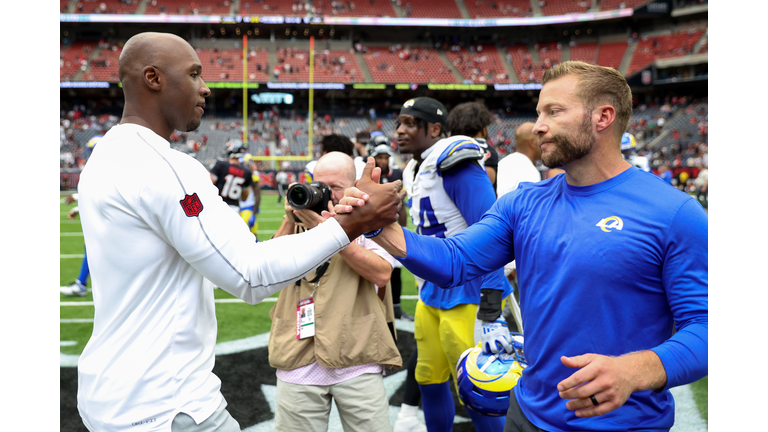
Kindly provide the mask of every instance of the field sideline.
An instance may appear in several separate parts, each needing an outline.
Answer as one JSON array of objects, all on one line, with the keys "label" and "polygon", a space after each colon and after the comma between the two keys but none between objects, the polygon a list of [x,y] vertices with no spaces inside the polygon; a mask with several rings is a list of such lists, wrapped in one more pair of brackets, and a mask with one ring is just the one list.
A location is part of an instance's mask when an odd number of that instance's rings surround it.
[{"label": "field sideline", "polygon": [[[264,343],[271,324],[268,314],[278,294],[257,305],[249,305],[220,289],[215,289],[218,328],[217,347],[217,366],[214,372],[222,378],[222,389],[233,386],[223,376],[222,365],[240,362],[240,355],[265,356],[266,347],[259,344]],[[65,384],[65,376],[71,380],[78,357],[91,335],[94,310],[92,294],[82,297],[71,297],[60,295],[60,317],[61,387],[61,431],[85,431],[71,402],[72,394],[71,384]],[[63,197],[75,191],[61,192],[60,217],[60,282],[62,286],[72,283],[78,277],[84,251],[84,244],[79,217],[74,220],[69,220],[66,213],[77,204],[65,205]],[[708,415],[708,377],[695,383],[673,390],[676,401],[676,422],[672,432],[706,431]],[[261,210],[259,217],[259,240],[268,240],[279,226],[284,213],[282,204],[277,205],[275,192],[267,191],[262,193]],[[265,369],[252,386],[259,385],[265,401],[265,412],[239,414],[238,419],[251,415],[254,419],[241,424],[244,431],[270,430],[269,407],[272,391],[270,377],[275,374]],[[403,268],[402,278],[403,282],[402,309],[413,316],[415,310],[417,291],[412,274]],[[398,371],[386,380],[391,412],[396,417],[401,399],[403,374]],[[398,320],[398,344],[405,361],[415,343],[412,338],[413,324]],[[457,419],[454,430],[458,432],[474,430],[462,415],[464,410],[457,409]],[[338,425],[333,423],[329,430],[334,431]],[[225,394],[228,402],[232,396]],[[233,356],[221,356],[224,352]],[[90,291],[90,279],[87,285]]]}]

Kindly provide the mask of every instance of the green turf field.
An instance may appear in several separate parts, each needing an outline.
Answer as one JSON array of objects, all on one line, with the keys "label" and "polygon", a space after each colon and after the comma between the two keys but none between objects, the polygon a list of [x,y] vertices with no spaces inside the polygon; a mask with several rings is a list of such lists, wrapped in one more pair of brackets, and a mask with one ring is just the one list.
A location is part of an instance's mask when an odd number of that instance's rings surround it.
[{"label": "green turf field", "polygon": [[[216,309],[218,324],[218,342],[237,340],[265,333],[270,330],[271,321],[268,314],[274,302],[266,301],[257,305],[248,305],[222,290],[217,289],[214,294],[217,300]],[[92,332],[92,321],[94,313],[92,294],[82,297],[71,297],[60,294],[60,329],[61,353],[79,355],[82,351]],[[84,251],[84,244],[79,217],[69,221],[67,214],[76,204],[65,204],[63,198],[66,194],[62,193],[60,224],[60,282],[62,286],[72,283],[79,274]],[[277,196],[273,193],[263,192],[259,219],[259,240],[268,240],[279,226],[284,212],[282,204],[275,203]],[[412,274],[403,267],[402,276],[403,287],[401,304],[404,311],[412,315],[415,311],[416,300],[408,297],[418,295]],[[708,420],[708,379],[706,377],[690,386],[694,399],[703,419]],[[91,289],[90,279],[87,285]],[[230,303],[226,300],[237,300]]]}]

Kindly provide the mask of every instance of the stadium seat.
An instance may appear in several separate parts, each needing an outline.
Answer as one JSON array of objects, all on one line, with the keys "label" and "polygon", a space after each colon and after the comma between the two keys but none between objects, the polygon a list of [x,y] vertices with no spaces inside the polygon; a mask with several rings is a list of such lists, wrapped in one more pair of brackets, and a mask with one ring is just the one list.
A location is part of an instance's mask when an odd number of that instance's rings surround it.
[{"label": "stadium seat", "polygon": [[504,18],[533,16],[530,0],[511,0],[500,2],[489,0],[463,0],[471,18],[475,19],[504,17]]},{"label": "stadium seat", "polygon": [[398,49],[394,47],[368,47],[364,57],[369,70],[375,82],[384,83],[457,83],[456,78],[447,67],[436,50],[426,47],[410,47],[406,46]]},{"label": "stadium seat", "polygon": [[[134,14],[139,6],[140,0],[130,0],[130,4],[125,0],[101,0],[97,1],[78,1],[77,4],[82,6],[82,8],[75,7],[74,13],[93,14]],[[62,8],[66,8],[67,7],[63,4],[69,1],[61,0]]]},{"label": "stadium seat", "polygon": [[200,1],[196,2],[193,0],[147,0],[146,8],[144,13],[150,15],[158,14],[175,15],[230,15],[231,0],[226,0]]},{"label": "stadium seat", "polygon": [[691,53],[694,45],[699,39],[704,34],[705,30],[701,29],[696,31],[686,30],[679,31],[670,35],[658,36],[642,36],[637,46],[627,72],[628,77],[645,68],[655,60],[658,59],[683,56]]},{"label": "stadium seat", "polygon": [[575,61],[582,61],[591,64],[597,64],[598,44],[596,43],[586,43],[582,44],[578,44],[570,47],[570,60]]},{"label": "stadium seat", "polygon": [[390,0],[360,0],[356,2],[352,0],[316,0],[314,4],[317,16],[330,16],[369,17],[398,17],[391,3]]},{"label": "stadium seat", "polygon": [[543,16],[562,15],[577,13],[586,13],[591,6],[591,0],[545,0],[544,5],[540,6]]},{"label": "stadium seat", "polygon": [[618,70],[628,46],[627,42],[615,42],[611,43],[599,43],[599,51],[597,61],[597,65],[610,67]]},{"label": "stadium seat", "polygon": [[603,0],[599,2],[601,11],[629,8],[636,8],[644,4],[648,3],[653,0]]},{"label": "stadium seat", "polygon": [[[359,83],[365,81],[354,54],[344,50],[326,50],[315,50],[314,82],[321,82]],[[278,63],[277,67],[280,71],[278,78],[280,82],[309,82],[309,50],[287,48],[279,48],[277,52]]]},{"label": "stadium seat", "polygon": [[448,18],[459,19],[463,18],[455,1],[435,0],[403,0],[401,5],[406,17],[413,18]]},{"label": "stadium seat", "polygon": [[485,83],[489,84],[498,83],[508,83],[509,81],[502,59],[495,44],[482,44],[477,47],[473,47],[471,51],[464,47],[457,46],[447,51],[446,54],[448,58],[467,82],[476,83]]}]

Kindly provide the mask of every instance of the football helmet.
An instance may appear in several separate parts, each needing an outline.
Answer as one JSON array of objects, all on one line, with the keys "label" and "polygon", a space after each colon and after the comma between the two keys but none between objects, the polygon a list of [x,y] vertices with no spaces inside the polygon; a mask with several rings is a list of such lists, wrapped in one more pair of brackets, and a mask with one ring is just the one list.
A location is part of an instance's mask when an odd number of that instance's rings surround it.
[{"label": "football helmet", "polygon": [[505,352],[494,355],[485,354],[480,346],[467,349],[460,357],[457,363],[457,380],[459,396],[466,407],[474,411],[487,416],[505,416],[509,407],[511,390],[517,383],[527,365],[523,350],[523,336],[518,333],[511,333],[515,353],[509,354]]},{"label": "football helmet", "polygon": [[389,146],[389,141],[387,137],[383,133],[379,131],[371,131],[371,137],[366,147],[368,155],[373,155],[372,154],[376,148],[381,145],[385,145]]},{"label": "football helmet", "polygon": [[227,155],[231,158],[235,157],[237,158],[242,157],[248,147],[240,140],[231,140],[226,143],[226,151]]},{"label": "football helmet", "polygon": [[636,145],[636,138],[630,133],[626,132],[622,135],[621,144],[621,151],[626,155],[634,152]]}]

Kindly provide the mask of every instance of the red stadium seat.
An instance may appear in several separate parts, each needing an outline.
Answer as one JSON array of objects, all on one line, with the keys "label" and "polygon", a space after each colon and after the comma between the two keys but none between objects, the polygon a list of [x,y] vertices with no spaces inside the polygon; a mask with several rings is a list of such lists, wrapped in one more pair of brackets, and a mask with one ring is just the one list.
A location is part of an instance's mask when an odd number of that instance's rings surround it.
[{"label": "red stadium seat", "polygon": [[544,5],[540,7],[543,15],[547,16],[571,14],[574,13],[586,13],[591,6],[591,0],[545,0]]},{"label": "red stadium seat", "polygon": [[401,8],[403,9],[407,17],[412,18],[450,18],[459,19],[463,18],[454,0],[449,1],[441,0],[402,0]]},{"label": "red stadium seat", "polygon": [[599,50],[597,62],[598,65],[603,66],[610,67],[618,70],[628,45],[626,42],[616,42],[614,43],[601,43],[599,46]]},{"label": "red stadium seat", "polygon": [[356,1],[352,0],[318,0],[314,2],[316,9],[317,16],[338,16],[361,17],[396,17],[397,15],[389,0],[360,0]]},{"label": "red stadium seat", "polygon": [[530,0],[508,0],[504,1],[482,0],[464,0],[464,3],[471,17],[476,19],[481,18],[516,17],[521,17],[532,16],[532,12]]},{"label": "red stadium seat", "polygon": [[597,53],[598,43],[586,43],[584,44],[579,44],[570,47],[570,60],[576,61],[580,61],[585,62],[591,64],[597,64]]},{"label": "red stadium seat", "polygon": [[265,0],[261,1],[251,0],[240,0],[240,6],[239,11],[241,15],[268,15],[291,16],[302,16],[306,15],[305,5],[303,1],[292,0]]},{"label": "red stadium seat", "polygon": [[189,15],[230,15],[231,0],[196,1],[192,0],[147,0],[147,4],[144,14]]},{"label": "red stadium seat", "polygon": [[[344,50],[316,50],[314,58],[314,69],[313,82],[361,83],[365,80],[354,54]],[[278,64],[276,68],[280,71],[278,78],[279,82],[309,82],[309,50],[282,48],[277,50]]]},{"label": "red stadium seat", "polygon": [[600,10],[604,11],[611,10],[627,8],[636,8],[646,3],[648,3],[653,0],[602,0],[600,3]]},{"label": "red stadium seat", "polygon": [[426,47],[403,48],[369,47],[367,53],[363,56],[375,82],[382,83],[457,83],[457,80],[442,60],[437,51]]},{"label": "red stadium seat", "polygon": [[96,42],[80,41],[76,41],[69,46],[60,50],[60,79],[63,81],[71,81],[81,70],[81,65],[88,65],[88,60],[96,45]]},{"label": "red stadium seat", "polygon": [[[130,4],[128,4],[124,1],[116,0],[100,0],[98,1],[82,1],[76,2],[83,7],[81,8],[75,8],[73,13],[94,14],[133,14],[137,11],[139,4],[139,0],[132,0]],[[68,1],[61,0],[62,8],[66,10]]]},{"label": "red stadium seat", "polygon": [[479,46],[481,49],[473,49],[471,53],[467,48],[462,47],[457,51],[453,49],[446,52],[448,58],[461,74],[465,80],[471,81],[473,83],[485,83],[489,84],[500,83],[509,83],[510,79],[507,75],[503,62],[495,45],[493,44],[484,44]]},{"label": "red stadium seat", "polygon": [[699,30],[693,31],[686,30],[669,35],[661,36],[646,36],[642,37],[637,46],[628,70],[626,76],[630,76],[646,67],[657,59],[683,56],[691,53],[694,45],[701,37],[705,30]]}]

